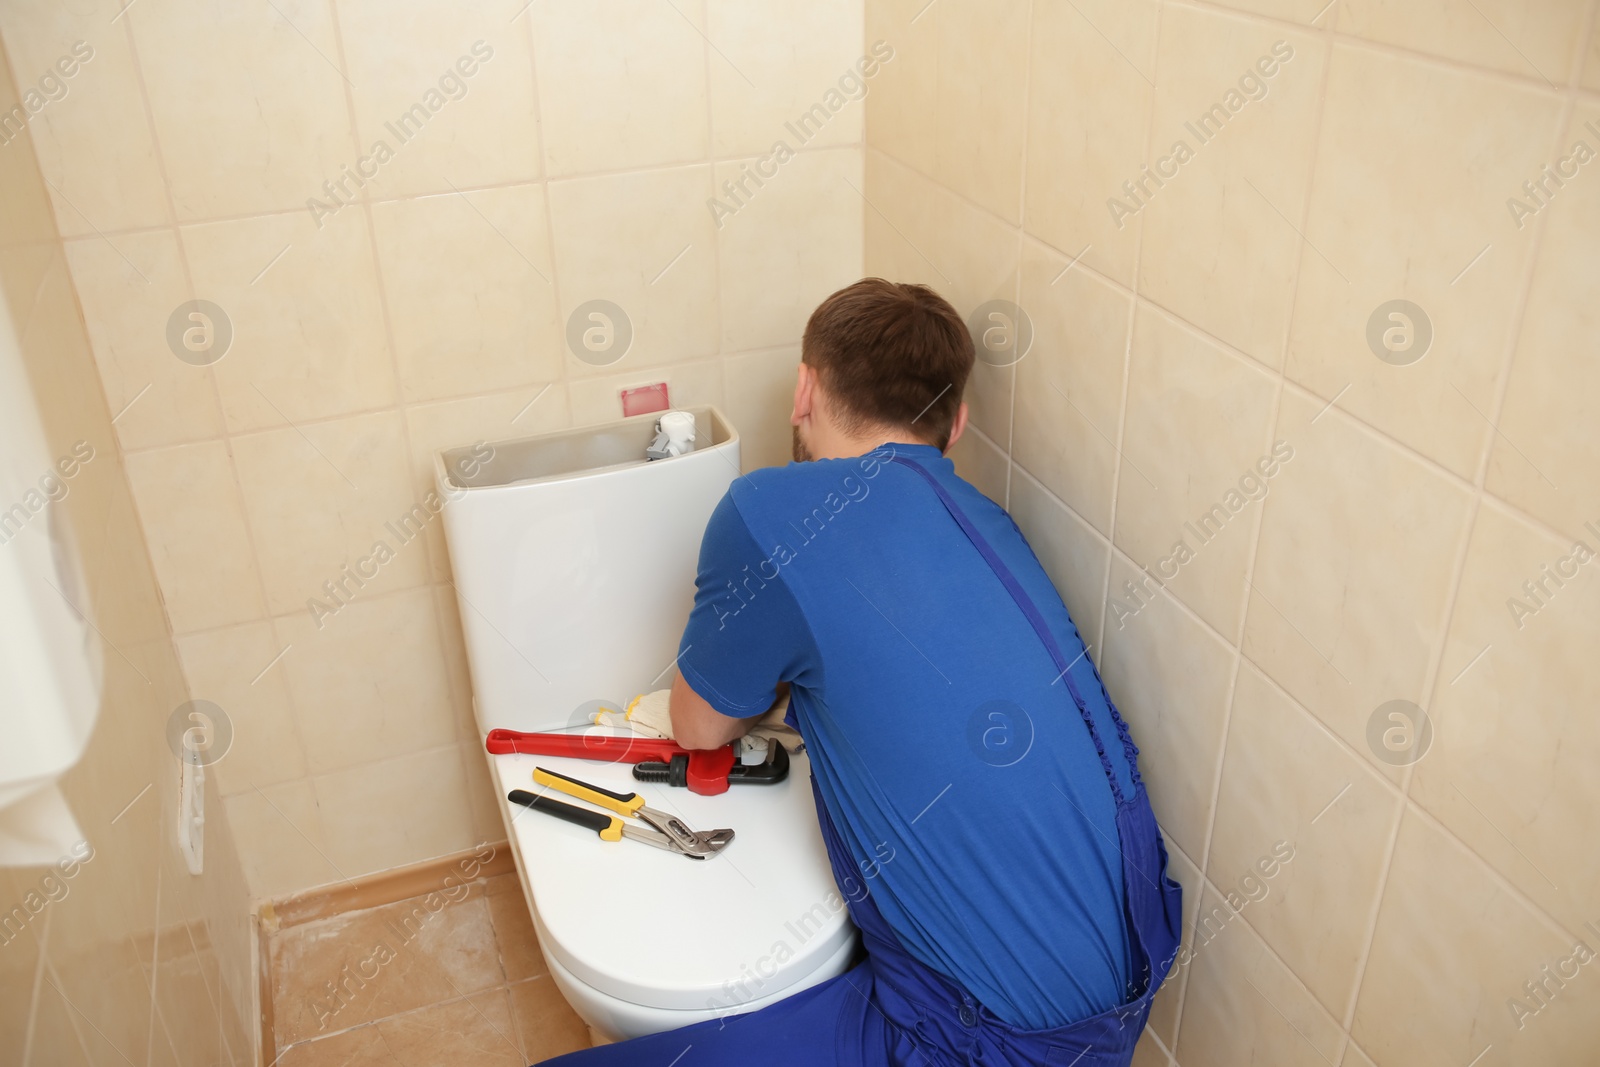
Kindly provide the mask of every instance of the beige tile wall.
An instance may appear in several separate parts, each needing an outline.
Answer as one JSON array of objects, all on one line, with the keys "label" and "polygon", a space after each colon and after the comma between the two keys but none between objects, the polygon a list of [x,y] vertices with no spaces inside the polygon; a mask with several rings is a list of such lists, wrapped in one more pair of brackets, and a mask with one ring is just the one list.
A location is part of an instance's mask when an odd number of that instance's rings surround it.
[{"label": "beige tile wall", "polygon": [[[446,553],[437,523],[406,545],[384,529],[431,489],[433,450],[620,417],[619,388],[665,379],[677,404],[718,403],[744,431],[749,466],[787,460],[787,399],[805,317],[823,295],[861,275],[864,104],[837,92],[838,80],[864,52],[861,0],[786,5],[779,13],[731,0],[439,4],[420,0],[292,0],[244,9],[147,0],[119,15],[120,0],[23,1],[0,12],[0,29],[21,71],[40,69],[81,38],[95,55],[32,124],[52,200],[188,687],[227,710],[238,732],[233,752],[216,768],[253,893],[264,898],[444,854],[502,834],[477,745]],[[622,305],[635,331],[627,356],[603,368],[577,360],[564,341],[568,316],[596,297]],[[168,315],[192,297],[219,304],[233,327],[232,347],[212,366],[181,362],[167,344]],[[382,539],[396,554],[321,624],[308,604]],[[827,118],[800,138],[788,127],[820,102]],[[795,150],[772,174],[775,141]],[[344,181],[337,201],[323,183]]]},{"label": "beige tile wall", "polygon": [[[92,627],[105,672],[98,721],[83,758],[60,782],[85,839],[87,861],[75,867],[0,868],[0,913],[7,921],[0,939],[0,1061],[22,1067],[104,1067],[132,1063],[181,1067],[254,1064],[255,1007],[249,896],[215,778],[207,782],[204,875],[190,876],[175,844],[177,762],[167,743],[168,718],[189,699],[161,600],[85,324],[31,136],[12,122],[0,144],[0,293],[21,350],[52,456],[71,455],[80,442],[92,450],[57,505],[81,557],[84,582],[61,589]],[[0,116],[12,116],[22,94],[35,88],[59,54],[27,56],[13,66],[0,48]]]},{"label": "beige tile wall", "polygon": [[[1376,0],[1004,0],[872,0],[866,36],[892,41],[899,55],[867,103],[867,271],[938,286],[965,315],[990,298],[1018,302],[1034,327],[1033,349],[1014,367],[980,367],[969,395],[979,433],[958,450],[963,470],[1015,514],[1063,594],[1143,748],[1143,768],[1189,898],[1190,952],[1161,993],[1137,1063],[1189,1066],[1579,1067],[1600,1049],[1600,972],[1570,960],[1576,941],[1600,950],[1600,854],[1591,846],[1600,797],[1599,563],[1571,559],[1575,540],[1600,551],[1600,362],[1600,56],[1594,0],[1380,2]],[[1399,298],[1424,308],[1434,339],[1420,360],[1380,361],[1365,339],[1374,308]],[[1390,699],[1425,708],[1433,740],[1420,761],[1396,767],[1368,737],[1375,712]],[[1568,162],[1541,207],[1521,187],[1583,144],[1589,163]],[[1270,879],[1246,878],[1280,840],[1295,850]],[[1249,476],[1278,440],[1294,453],[1263,480]],[[1189,128],[1216,103],[1224,109],[1200,138]],[[1191,528],[1220,504],[1203,537]],[[1145,179],[1136,203],[1121,185]]]}]

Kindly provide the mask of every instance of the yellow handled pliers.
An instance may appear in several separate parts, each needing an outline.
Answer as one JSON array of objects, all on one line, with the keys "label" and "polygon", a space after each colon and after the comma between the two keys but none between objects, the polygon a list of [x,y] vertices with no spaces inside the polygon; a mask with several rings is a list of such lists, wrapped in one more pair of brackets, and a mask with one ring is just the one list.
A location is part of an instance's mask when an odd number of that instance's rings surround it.
[{"label": "yellow handled pliers", "polygon": [[[703,859],[717,854],[734,839],[734,831],[730,829],[695,832],[677,817],[646,807],[642,796],[636,793],[618,793],[542,768],[536,768],[533,774],[534,782],[549,789],[595,804],[617,814],[622,818],[555,800],[550,796],[515,789],[508,794],[508,800],[597,831],[602,840],[619,841],[624,837],[696,859]],[[623,821],[631,816],[648,824],[642,827]]]}]

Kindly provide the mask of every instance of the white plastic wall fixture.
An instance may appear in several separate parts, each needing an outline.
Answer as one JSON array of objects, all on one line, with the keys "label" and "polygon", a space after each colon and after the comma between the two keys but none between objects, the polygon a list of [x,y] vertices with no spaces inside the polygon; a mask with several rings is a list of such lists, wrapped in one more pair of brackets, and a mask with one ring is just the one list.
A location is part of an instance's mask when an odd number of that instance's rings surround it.
[{"label": "white plastic wall fixture", "polygon": [[101,673],[98,642],[86,617],[91,613],[65,513],[51,497],[50,488],[64,485],[47,445],[7,307],[0,300],[0,739],[0,866],[55,864],[82,837],[53,783],[82,756],[98,715]]},{"label": "white plastic wall fixture", "polygon": [[712,511],[740,470],[740,444],[736,431],[715,408],[696,408],[696,451],[655,462],[643,458],[654,433],[657,414],[529,438],[449,449],[435,455],[435,473],[481,733],[497,727],[528,731],[572,726],[600,702],[616,708],[633,696],[669,684],[693,594],[700,542]]}]

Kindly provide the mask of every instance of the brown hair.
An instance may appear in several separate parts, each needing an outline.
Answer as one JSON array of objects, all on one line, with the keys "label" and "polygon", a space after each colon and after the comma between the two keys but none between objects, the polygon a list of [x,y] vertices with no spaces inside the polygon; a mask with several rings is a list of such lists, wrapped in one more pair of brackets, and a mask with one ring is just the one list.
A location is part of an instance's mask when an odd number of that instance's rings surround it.
[{"label": "brown hair", "polygon": [[842,410],[844,428],[853,435],[871,427],[911,430],[945,449],[974,359],[974,345],[965,325],[951,304],[928,287],[867,277],[830,295],[813,311],[803,334],[802,360],[816,371],[822,384]]}]

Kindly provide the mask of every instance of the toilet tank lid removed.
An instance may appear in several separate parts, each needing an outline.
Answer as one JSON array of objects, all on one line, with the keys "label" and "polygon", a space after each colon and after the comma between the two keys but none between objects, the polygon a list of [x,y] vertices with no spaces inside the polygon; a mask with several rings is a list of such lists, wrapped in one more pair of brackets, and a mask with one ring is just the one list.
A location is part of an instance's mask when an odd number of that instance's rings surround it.
[{"label": "toilet tank lid removed", "polygon": [[[687,456],[660,460],[647,460],[645,451],[655,437],[655,424],[661,413],[651,413],[601,425],[553,431],[523,438],[455,447],[436,453],[436,479],[446,497],[466,492],[582,477],[654,463],[669,463]],[[738,432],[714,406],[683,408],[696,418],[696,452],[738,442]]]}]

